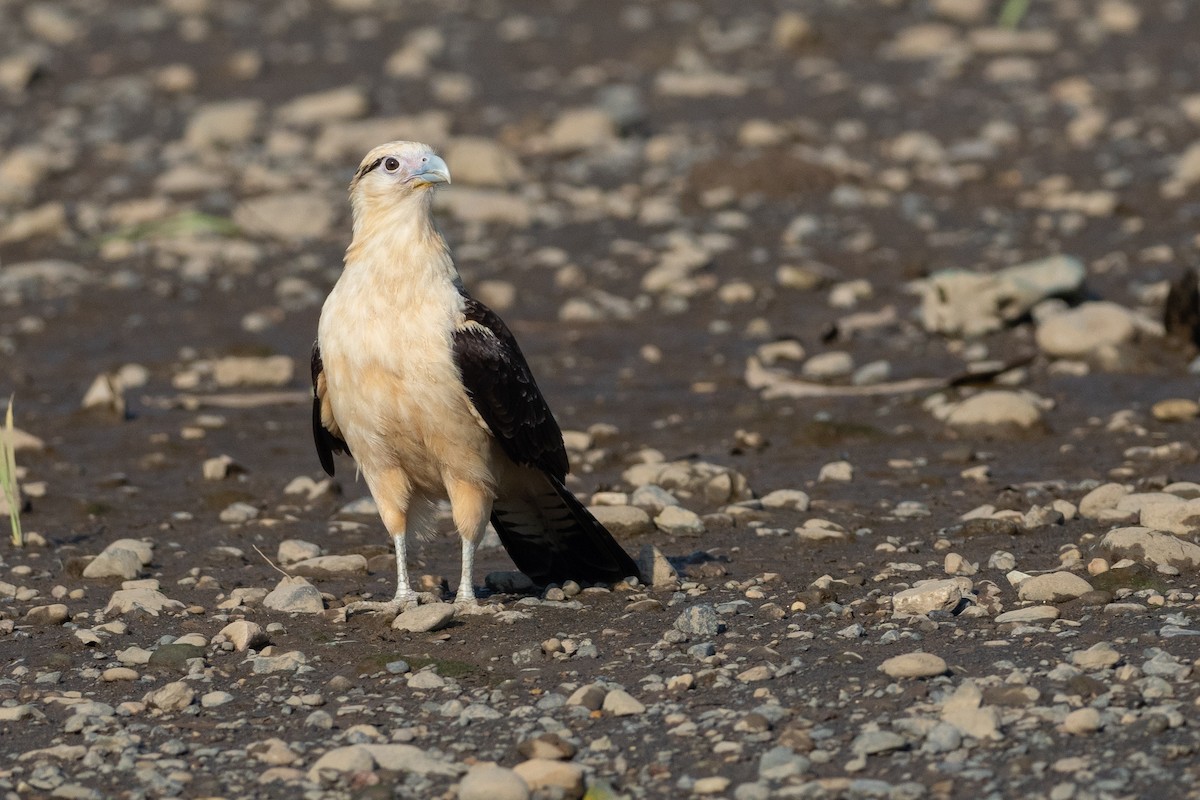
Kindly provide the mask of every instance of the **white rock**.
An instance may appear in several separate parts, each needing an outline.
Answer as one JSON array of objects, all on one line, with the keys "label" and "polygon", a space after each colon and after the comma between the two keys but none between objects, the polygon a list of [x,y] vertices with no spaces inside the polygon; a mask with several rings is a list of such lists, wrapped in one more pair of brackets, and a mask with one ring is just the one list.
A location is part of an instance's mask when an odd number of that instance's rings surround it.
[{"label": "white rock", "polygon": [[150,705],[165,711],[174,711],[182,709],[191,704],[195,696],[195,690],[185,682],[177,681],[166,684],[158,689],[149,693],[145,697],[145,701]]},{"label": "white rock", "polygon": [[1079,502],[1079,515],[1089,519],[1096,519],[1102,511],[1116,508],[1119,500],[1130,492],[1125,486],[1117,483],[1105,483],[1088,492]]},{"label": "white rock", "polygon": [[292,564],[294,570],[315,573],[358,574],[363,575],[367,574],[368,563],[366,558],[359,554],[350,554],[346,555],[330,555],[313,557]]},{"label": "white rock", "polygon": [[363,744],[336,748],[325,753],[312,765],[308,772],[308,779],[313,782],[319,782],[323,771],[350,773],[364,773],[373,771],[375,767],[375,760]]},{"label": "white rock", "polygon": [[445,161],[452,167],[454,183],[490,187],[500,187],[512,184],[521,177],[522,171],[519,162],[511,152],[494,140],[481,137],[455,137],[450,143],[444,155]]},{"label": "white rock", "polygon": [[105,608],[105,614],[110,615],[128,613],[135,610],[141,610],[158,617],[160,612],[185,608],[184,603],[167,597],[157,590],[146,588],[136,588],[134,589],[124,589],[114,592]]},{"label": "white rock", "polygon": [[837,461],[824,464],[820,469],[818,476],[818,482],[849,482],[853,480],[854,474],[854,467],[850,462],[844,461]]},{"label": "white rock", "polygon": [[76,294],[82,286],[91,282],[92,276],[86,269],[71,262],[54,258],[36,261],[5,264],[0,273],[0,299],[11,296],[18,300],[24,298],[51,298]]},{"label": "white rock", "polygon": [[1003,738],[999,729],[1000,717],[996,708],[982,706],[982,692],[973,681],[965,681],[945,703],[941,713],[942,720],[957,728],[963,735],[982,740],[998,740]]},{"label": "white rock", "polygon": [[308,660],[304,653],[297,651],[291,651],[270,656],[259,655],[249,657],[253,673],[257,675],[284,672],[295,672],[307,664]]},{"label": "white rock", "polygon": [[1029,623],[1033,624],[1053,621],[1059,618],[1060,614],[1059,610],[1053,606],[1031,606],[1001,613],[995,617],[994,622],[998,624]]},{"label": "white rock", "polygon": [[435,672],[431,670],[423,670],[423,671],[412,674],[407,678],[407,684],[411,689],[426,690],[438,689],[445,686],[446,680]]},{"label": "white rock", "polygon": [[1086,707],[1069,712],[1062,724],[1062,729],[1069,734],[1081,735],[1096,732],[1103,727],[1102,719],[1098,710],[1091,707]]},{"label": "white rock", "polygon": [[1181,570],[1191,571],[1200,569],[1200,546],[1171,534],[1143,527],[1125,527],[1110,531],[1100,541],[1098,549],[1111,555],[1113,559],[1128,558],[1144,562],[1156,566],[1171,566]]},{"label": "white rock", "polygon": [[608,114],[602,109],[591,107],[564,110],[550,127],[547,133],[547,143],[550,149],[557,152],[571,152],[585,150],[609,143],[616,138],[616,125]]},{"label": "white rock", "polygon": [[142,562],[137,552],[129,549],[110,545],[85,567],[82,574],[84,578],[94,579],[116,577],[128,580],[137,577],[142,567]]},{"label": "white rock", "polygon": [[642,576],[651,587],[660,588],[673,585],[678,581],[678,574],[667,558],[657,546],[647,544],[643,546],[638,557],[638,566]]},{"label": "white rock", "polygon": [[455,764],[433,757],[417,746],[406,744],[367,744],[362,746],[371,757],[379,769],[402,773],[414,773],[422,775],[456,776],[461,769]]},{"label": "white rock", "polygon": [[1060,571],[1031,577],[1021,583],[1018,589],[1018,596],[1024,601],[1056,603],[1074,599],[1092,591],[1092,586],[1084,579],[1073,573]]},{"label": "white rock", "polygon": [[[1157,503],[1144,506],[1140,511],[1139,520],[1142,526],[1183,536],[1188,536],[1200,531],[1200,499],[1179,502]],[[1166,495],[1167,498],[1175,495]]]},{"label": "white rock", "polygon": [[263,628],[256,623],[248,620],[237,620],[230,623],[220,630],[220,634],[233,644],[237,651],[242,652],[252,649],[257,650],[269,644],[269,638]]},{"label": "white rock", "polygon": [[285,565],[318,557],[321,553],[321,548],[317,544],[297,539],[288,539],[281,542],[278,547],[276,558],[279,563]]},{"label": "white rock", "polygon": [[1080,358],[1101,353],[1106,348],[1110,349],[1130,342],[1135,336],[1137,328],[1132,312],[1116,303],[1108,302],[1088,302],[1077,307],[1048,317],[1041,321],[1037,328],[1035,338],[1040,349],[1049,356],[1064,358]]},{"label": "white rock", "polygon": [[219,520],[224,523],[229,524],[236,524],[248,522],[256,518],[259,514],[259,510],[254,506],[244,502],[239,501],[231,504],[221,511],[219,515]]},{"label": "white rock", "polygon": [[1026,393],[1001,390],[990,390],[981,392],[960,402],[951,409],[946,419],[948,425],[958,428],[989,427],[1013,427],[1026,429],[1037,425],[1041,420],[1042,412],[1037,403]]},{"label": "white rock", "polygon": [[240,229],[250,235],[276,239],[284,242],[295,243],[321,238],[330,232],[337,212],[327,195],[309,191],[295,191],[260,196],[244,200],[234,209],[233,220]]},{"label": "white rock", "polygon": [[215,708],[233,701],[235,697],[227,691],[215,690],[203,694],[200,699],[200,704],[202,708]]},{"label": "white rock", "polygon": [[895,594],[892,600],[893,613],[914,614],[923,614],[939,610],[952,610],[959,604],[963,596],[962,578],[926,581]]},{"label": "white rock", "polygon": [[368,109],[368,99],[364,90],[356,86],[346,86],[298,97],[281,105],[275,112],[275,119],[286,124],[303,126],[362,117]]},{"label": "white rock", "polygon": [[292,357],[281,355],[262,357],[228,357],[215,360],[211,363],[214,379],[220,388],[233,388],[247,386],[283,386],[291,382],[294,372],[294,362]]},{"label": "white rock", "polygon": [[913,652],[892,657],[886,660],[878,668],[891,678],[917,678],[932,677],[944,674],[947,670],[947,665],[943,658],[929,653],[919,652]]},{"label": "white rock", "polygon": [[455,607],[448,603],[431,603],[407,610],[399,614],[392,623],[392,629],[414,632],[427,632],[439,630],[449,624],[455,616]]},{"label": "white rock", "polygon": [[1086,649],[1074,651],[1071,655],[1071,660],[1074,665],[1085,671],[1093,671],[1113,667],[1121,661],[1121,656],[1109,642],[1100,642]]},{"label": "white rock", "polygon": [[657,528],[672,535],[699,535],[705,533],[705,526],[703,520],[694,512],[679,506],[668,506],[654,518],[654,523]]},{"label": "white rock", "polygon": [[602,706],[602,710],[614,716],[625,716],[636,715],[644,713],[647,707],[627,692],[621,689],[610,689],[606,695]]},{"label": "white rock", "polygon": [[202,472],[204,479],[213,481],[222,480],[235,473],[244,471],[238,463],[230,456],[223,454],[205,460],[202,465]]},{"label": "white rock", "polygon": [[528,800],[531,791],[525,781],[515,771],[493,764],[476,764],[469,769],[458,788],[458,800]]},{"label": "white rock", "polygon": [[513,770],[527,785],[532,793],[544,789],[552,791],[557,790],[565,800],[577,800],[583,796],[585,787],[583,768],[577,764],[550,759],[534,758],[517,765]]},{"label": "white rock", "polygon": [[807,511],[810,505],[810,498],[808,494],[799,490],[782,489],[773,491],[762,497],[760,502],[764,509],[788,509],[802,512]]},{"label": "white rock", "polygon": [[263,605],[268,609],[290,613],[321,613],[325,608],[319,591],[302,577],[284,577],[270,593],[264,598]]},{"label": "white rock", "polygon": [[207,148],[217,145],[236,145],[247,141],[254,133],[263,108],[262,102],[255,99],[241,99],[214,103],[203,105],[193,112],[185,128],[184,141],[194,148]]}]

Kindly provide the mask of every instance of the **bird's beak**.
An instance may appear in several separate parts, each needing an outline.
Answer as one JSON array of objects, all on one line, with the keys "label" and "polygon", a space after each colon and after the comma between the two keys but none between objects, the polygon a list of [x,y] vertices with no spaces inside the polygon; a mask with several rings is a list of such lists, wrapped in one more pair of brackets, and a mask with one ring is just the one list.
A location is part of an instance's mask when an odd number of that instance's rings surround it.
[{"label": "bird's beak", "polygon": [[451,180],[448,166],[441,157],[434,155],[429,155],[426,160],[414,171],[412,178],[415,183],[432,185],[441,183],[450,184]]}]

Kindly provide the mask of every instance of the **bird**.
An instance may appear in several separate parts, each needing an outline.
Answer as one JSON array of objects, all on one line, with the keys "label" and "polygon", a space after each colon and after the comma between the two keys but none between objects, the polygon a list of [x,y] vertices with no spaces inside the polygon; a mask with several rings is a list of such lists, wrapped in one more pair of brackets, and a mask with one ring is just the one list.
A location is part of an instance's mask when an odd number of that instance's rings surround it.
[{"label": "bird", "polygon": [[640,575],[637,564],[565,485],[569,464],[562,433],[512,332],[495,312],[468,293],[432,214],[433,192],[452,183],[449,167],[427,144],[394,140],[368,152],[349,183],[353,233],[340,274],[322,306],[311,357],[313,434],[320,465],[332,477],[335,472],[335,454],[351,455],[375,502],[395,550],[397,583],[393,600],[349,603],[347,613],[404,611],[420,602],[406,574],[407,538],[410,533],[424,538],[434,534],[437,503],[448,500],[454,527],[461,539],[461,574],[454,602],[460,610],[480,610],[472,582],[475,551],[489,521],[518,569],[540,585],[565,582],[612,583]]}]

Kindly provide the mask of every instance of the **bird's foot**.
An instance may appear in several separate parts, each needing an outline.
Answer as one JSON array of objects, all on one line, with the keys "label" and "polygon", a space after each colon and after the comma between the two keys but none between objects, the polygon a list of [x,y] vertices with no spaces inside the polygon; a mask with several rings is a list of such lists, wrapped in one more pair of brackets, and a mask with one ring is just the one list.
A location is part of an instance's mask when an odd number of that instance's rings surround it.
[{"label": "bird's foot", "polygon": [[494,615],[503,610],[503,606],[498,604],[481,604],[473,597],[468,598],[456,598],[454,604],[456,616],[465,616]]},{"label": "bird's foot", "polygon": [[344,618],[364,613],[383,614],[393,618],[405,610],[417,607],[420,601],[418,593],[411,592],[404,595],[399,595],[388,601],[358,601],[347,604],[344,609]]}]

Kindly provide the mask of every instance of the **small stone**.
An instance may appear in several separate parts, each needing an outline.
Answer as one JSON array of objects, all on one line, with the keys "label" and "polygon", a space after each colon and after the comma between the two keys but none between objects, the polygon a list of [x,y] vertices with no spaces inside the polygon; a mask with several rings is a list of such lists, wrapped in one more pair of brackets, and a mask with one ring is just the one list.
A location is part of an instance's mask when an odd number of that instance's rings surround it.
[{"label": "small stone", "polygon": [[860,756],[872,755],[906,748],[908,744],[904,737],[896,733],[888,731],[866,731],[857,736],[851,744],[851,752]]},{"label": "small stone", "polygon": [[128,580],[136,578],[141,571],[143,564],[137,553],[131,550],[110,545],[85,566],[82,574],[84,578],[97,579],[114,577]]},{"label": "small stone", "polygon": [[958,729],[963,735],[982,740],[997,740],[1003,738],[999,730],[1000,716],[995,708],[982,706],[982,692],[973,681],[965,681],[944,704],[941,715],[943,720]]},{"label": "small stone", "polygon": [[197,149],[206,149],[216,145],[228,145],[239,144],[249,139],[253,134],[262,110],[262,102],[254,99],[226,101],[202,105],[193,112],[185,128],[184,141],[190,146]]},{"label": "small stone", "polygon": [[264,629],[256,623],[248,620],[237,620],[223,627],[220,632],[234,647],[237,652],[244,652],[251,649],[258,650],[266,646],[269,642],[269,638]]},{"label": "small stone", "polygon": [[531,759],[517,765],[513,770],[525,783],[531,792],[546,790],[550,793],[556,792],[566,800],[578,800],[583,797],[585,788],[583,768],[575,763],[544,759]]},{"label": "small stone", "polygon": [[61,625],[70,619],[70,612],[65,604],[51,604],[35,606],[29,609],[25,615],[25,621],[32,625],[49,626]]},{"label": "small stone", "polygon": [[167,597],[159,591],[149,588],[136,588],[134,589],[124,589],[114,592],[104,610],[107,615],[128,613],[137,610],[145,611],[153,616],[159,616],[160,612],[181,609],[185,607],[184,603]]},{"label": "small stone", "polygon": [[953,407],[946,418],[946,423],[955,428],[1001,428],[1012,427],[1020,429],[1029,429],[1040,423],[1043,414],[1035,401],[1025,393],[1001,390],[988,390],[970,397]]},{"label": "small stone", "polygon": [[679,506],[668,506],[653,519],[656,527],[666,533],[674,535],[699,535],[705,533],[705,526],[703,520],[694,512]]},{"label": "small stone", "polygon": [[674,624],[674,628],[690,636],[705,638],[717,635],[720,631],[722,624],[713,606],[702,604],[685,609],[677,618]]},{"label": "small stone", "polygon": [[269,609],[289,613],[321,613],[324,609],[324,603],[318,590],[302,577],[284,577],[264,599],[262,604]]},{"label": "small stone", "polygon": [[243,468],[230,456],[224,454],[204,460],[202,467],[203,479],[212,481],[223,480],[236,473],[245,472]]},{"label": "small stone", "polygon": [[293,563],[291,569],[295,574],[309,576],[336,575],[366,575],[368,571],[368,563],[366,558],[358,553],[347,555],[336,555],[318,556]]},{"label": "small stone", "polygon": [[297,191],[260,196],[244,200],[238,204],[233,213],[233,222],[248,235],[274,239],[286,243],[300,243],[325,236],[331,230],[336,214],[333,204],[326,195],[315,192]]},{"label": "small stone", "polygon": [[1096,519],[1105,511],[1115,509],[1122,498],[1129,494],[1129,490],[1119,483],[1108,483],[1097,487],[1084,496],[1079,502],[1079,512],[1081,516],[1090,519]]},{"label": "small stone", "polygon": [[101,679],[106,682],[132,681],[137,680],[140,676],[136,670],[126,667],[111,667],[101,672]]},{"label": "small stone", "polygon": [[297,762],[301,758],[281,739],[275,737],[249,744],[246,748],[247,753],[260,762],[272,766],[286,766]]},{"label": "small stone", "polygon": [[275,113],[276,120],[290,125],[306,126],[335,121],[353,119],[363,116],[368,109],[368,99],[364,90],[356,86],[346,86],[301,96],[287,102],[278,107]]},{"label": "small stone", "polygon": [[837,461],[825,464],[820,469],[818,476],[818,482],[849,482],[853,480],[854,474],[854,468],[848,461]]},{"label": "small stone", "polygon": [[1054,621],[1060,617],[1060,611],[1054,606],[1032,606],[1001,613],[993,620],[998,624],[1034,624]]},{"label": "small stone", "polygon": [[191,704],[195,696],[195,690],[185,682],[177,681],[167,684],[156,690],[149,693],[145,696],[145,701],[150,705],[165,711],[176,711],[184,708]]},{"label": "small stone", "polygon": [[[321,756],[308,771],[308,777],[310,781],[317,782],[321,781],[321,772],[328,771],[339,773],[368,773],[374,771],[375,761],[369,751],[362,745],[334,748]],[[316,714],[325,712],[317,711]]]},{"label": "small stone", "polygon": [[601,109],[584,107],[563,111],[551,126],[547,133],[547,143],[552,150],[558,152],[569,152],[585,150],[607,144],[616,138],[616,127],[610,116]]},{"label": "small stone", "polygon": [[291,651],[282,654],[267,656],[260,655],[252,659],[252,671],[257,675],[281,672],[294,672],[307,664],[308,658],[301,651]]},{"label": "small stone", "polygon": [[766,665],[760,665],[752,667],[737,674],[736,679],[744,683],[758,682],[771,679],[774,675],[772,668]]},{"label": "small stone", "polygon": [[708,795],[721,794],[728,788],[731,783],[729,778],[722,776],[712,776],[695,780],[692,791],[697,795]]},{"label": "small stone", "polygon": [[678,581],[678,573],[658,547],[648,544],[643,546],[638,558],[638,564],[639,570],[651,587],[661,588],[675,585]]},{"label": "small stone", "polygon": [[590,506],[589,510],[597,520],[617,538],[622,539],[645,535],[654,532],[655,528],[654,520],[645,510],[631,505],[617,505],[613,506]]},{"label": "small stone", "polygon": [[1101,729],[1103,724],[1099,711],[1094,708],[1086,707],[1069,712],[1062,724],[1063,731],[1075,735],[1082,735],[1096,732]]},{"label": "small stone", "polygon": [[1114,560],[1125,558],[1136,560],[1155,566],[1169,566],[1188,571],[1200,570],[1200,546],[1174,535],[1144,527],[1125,527],[1110,531],[1100,541],[1098,549],[1110,554]]},{"label": "small stone", "polygon": [[392,629],[419,633],[435,631],[443,628],[451,622],[456,614],[454,605],[447,603],[432,603],[407,610],[398,615],[392,623]]},{"label": "small stone", "polygon": [[915,652],[896,656],[886,660],[881,664],[879,669],[892,678],[919,678],[932,677],[944,674],[947,670],[947,665],[944,659],[932,654],[921,652]]},{"label": "small stone", "polygon": [[1075,599],[1091,591],[1093,587],[1084,579],[1072,573],[1060,571],[1031,577],[1021,583],[1018,588],[1018,596],[1025,601],[1049,603],[1057,603]]},{"label": "small stone", "polygon": [[1162,421],[1174,422],[1191,420],[1200,415],[1200,403],[1187,398],[1174,398],[1156,402],[1151,408],[1151,412],[1155,419]]},{"label": "small stone", "polygon": [[597,711],[602,707],[607,695],[606,689],[598,684],[591,684],[579,687],[567,698],[566,704],[572,706],[581,706],[591,711]]},{"label": "small stone", "polygon": [[259,514],[259,510],[254,506],[244,502],[239,501],[231,504],[221,511],[219,515],[219,520],[224,523],[229,524],[238,524],[247,522],[256,518]]},{"label": "small stone", "polygon": [[526,740],[518,744],[518,751],[524,758],[545,758],[561,760],[570,760],[576,753],[576,747],[556,734],[544,733]]},{"label": "small stone", "polygon": [[808,510],[810,505],[810,499],[808,494],[802,491],[785,489],[773,491],[762,497],[760,501],[763,508],[770,509],[785,509],[803,512]]},{"label": "small stone", "polygon": [[476,764],[470,768],[458,787],[458,800],[527,800],[530,796],[530,788],[524,779],[515,771],[493,764]]},{"label": "small stone", "polygon": [[408,679],[407,684],[411,689],[428,690],[438,689],[445,686],[446,682],[444,678],[431,670],[425,670],[412,674]]},{"label": "small stone", "polygon": [[1122,656],[1107,642],[1100,642],[1084,650],[1074,651],[1071,656],[1071,660],[1074,665],[1085,671],[1093,671],[1112,667],[1120,662]]},{"label": "small stone", "polygon": [[932,611],[955,609],[962,600],[963,590],[959,579],[943,579],[926,581],[895,594],[892,599],[893,612],[907,614],[926,614]]},{"label": "small stone", "polygon": [[219,690],[208,692],[201,696],[200,701],[201,708],[215,708],[233,701],[235,699],[233,695],[224,691]]},{"label": "small stone", "polygon": [[1084,303],[1077,307],[1049,316],[1038,325],[1035,336],[1039,348],[1049,356],[1062,358],[1078,358],[1103,354],[1104,350],[1125,344],[1134,338],[1137,328],[1132,312],[1115,303],[1105,301]]},{"label": "small stone", "polygon": [[281,542],[278,547],[276,558],[280,564],[286,565],[302,561],[320,556],[321,552],[319,545],[302,540],[294,539],[288,539]]},{"label": "small stone", "polygon": [[605,696],[602,707],[604,711],[614,716],[626,716],[642,714],[646,709],[644,705],[631,695],[621,689],[611,689]]}]

